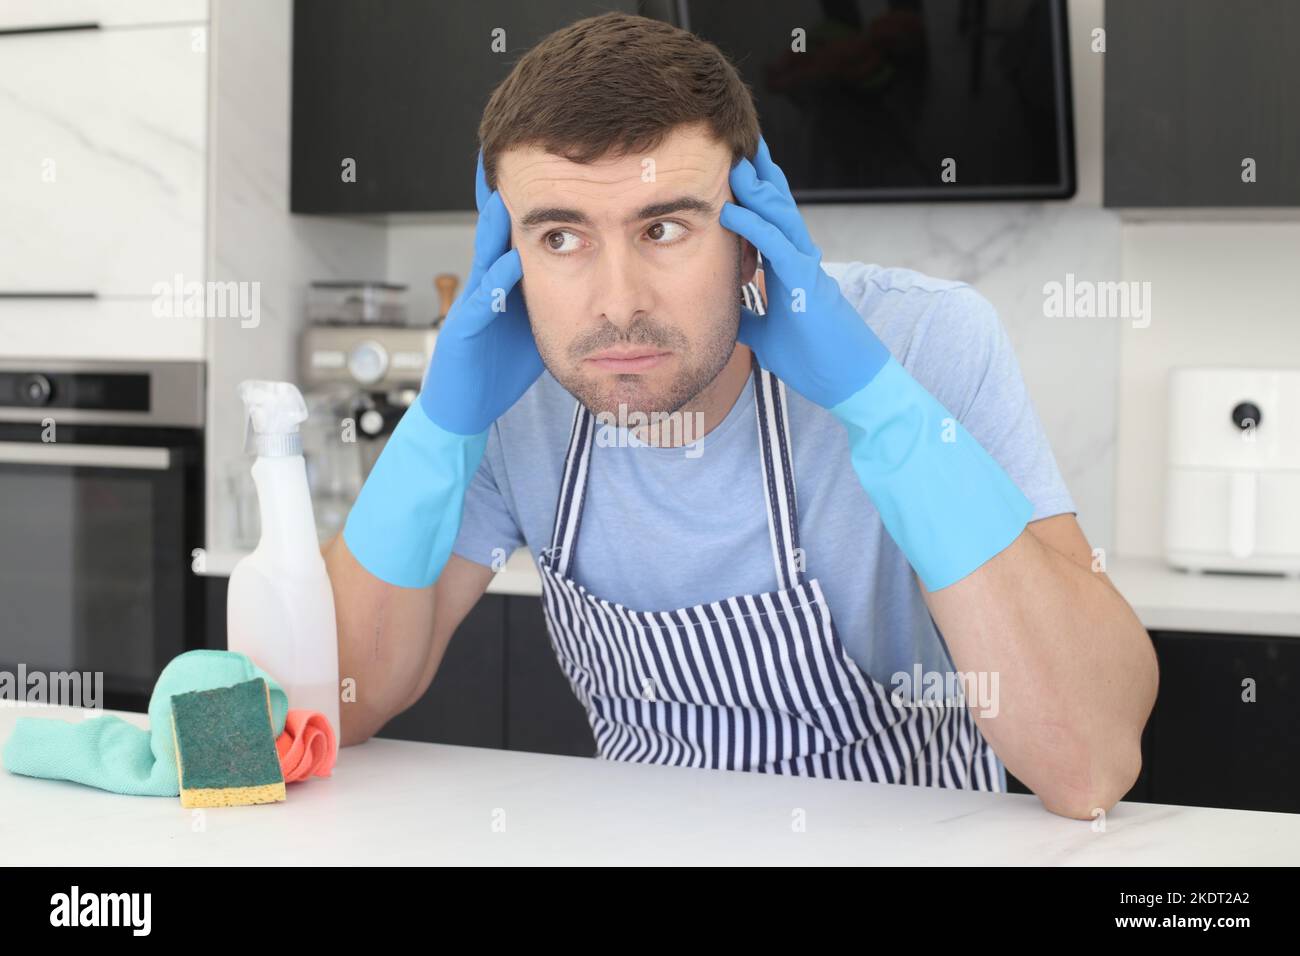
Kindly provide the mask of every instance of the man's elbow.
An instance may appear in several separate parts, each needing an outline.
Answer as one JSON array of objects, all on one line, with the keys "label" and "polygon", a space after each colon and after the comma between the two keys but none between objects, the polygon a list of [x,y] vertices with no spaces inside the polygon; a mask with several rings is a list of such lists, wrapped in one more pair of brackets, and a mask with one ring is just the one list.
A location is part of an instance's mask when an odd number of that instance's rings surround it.
[{"label": "man's elbow", "polygon": [[1117,746],[1108,746],[1104,753],[1090,756],[1080,767],[1079,773],[1066,778],[1058,785],[1043,789],[1037,794],[1046,809],[1053,813],[1073,819],[1090,820],[1109,812],[1134,785],[1141,771],[1142,762],[1140,737]]},{"label": "man's elbow", "polygon": [[346,702],[341,705],[340,716],[340,748],[364,743],[381,730],[391,717],[386,716],[378,717],[371,712],[362,708],[358,702]]}]

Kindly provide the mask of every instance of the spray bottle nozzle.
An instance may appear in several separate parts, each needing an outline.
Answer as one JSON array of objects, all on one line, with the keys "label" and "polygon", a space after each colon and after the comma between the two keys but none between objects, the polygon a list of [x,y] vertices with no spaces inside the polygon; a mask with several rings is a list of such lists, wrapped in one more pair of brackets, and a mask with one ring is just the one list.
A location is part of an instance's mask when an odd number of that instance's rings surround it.
[{"label": "spray bottle nozzle", "polygon": [[259,456],[278,457],[301,454],[302,446],[298,426],[308,418],[308,410],[300,392],[292,383],[279,381],[247,380],[240,383],[238,391],[245,406],[244,454],[255,450]]}]

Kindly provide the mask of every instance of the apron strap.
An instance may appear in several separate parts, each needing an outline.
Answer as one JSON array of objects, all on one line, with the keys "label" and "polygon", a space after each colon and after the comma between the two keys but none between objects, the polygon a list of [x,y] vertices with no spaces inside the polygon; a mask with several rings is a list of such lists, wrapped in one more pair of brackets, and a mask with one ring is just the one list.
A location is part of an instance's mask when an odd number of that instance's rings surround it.
[{"label": "apron strap", "polygon": [[[805,583],[805,557],[799,542],[799,527],[785,384],[770,372],[760,368],[756,355],[751,351],[755,388],[755,404],[764,468],[764,489],[767,502],[769,531],[779,587],[783,589]],[[750,281],[742,289],[744,306],[760,316],[766,314],[765,296],[755,281]]]},{"label": "apron strap", "polygon": [[751,352],[754,374],[755,402],[760,450],[764,468],[764,491],[767,505],[769,533],[779,589],[786,589],[805,582],[804,573],[806,562],[799,540],[797,501],[789,432],[788,408],[784,383],[769,371],[760,367],[756,356]]},{"label": "apron strap", "polygon": [[580,402],[576,400],[573,422],[563,471],[550,547],[542,556],[550,568],[563,576],[567,574],[576,540],[585,493],[596,419]]}]

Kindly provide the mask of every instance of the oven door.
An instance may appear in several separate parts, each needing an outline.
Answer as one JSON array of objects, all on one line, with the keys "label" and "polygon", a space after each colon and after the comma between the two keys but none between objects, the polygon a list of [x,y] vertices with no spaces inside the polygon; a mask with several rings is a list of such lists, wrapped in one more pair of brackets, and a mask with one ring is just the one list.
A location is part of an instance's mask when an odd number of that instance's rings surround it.
[{"label": "oven door", "polygon": [[191,570],[191,551],[202,539],[202,432],[190,429],[60,425],[55,443],[41,442],[39,425],[0,423],[0,650],[0,665],[12,673],[55,672],[102,673],[103,707],[144,712],[160,671],[176,654],[205,644],[202,581]]}]

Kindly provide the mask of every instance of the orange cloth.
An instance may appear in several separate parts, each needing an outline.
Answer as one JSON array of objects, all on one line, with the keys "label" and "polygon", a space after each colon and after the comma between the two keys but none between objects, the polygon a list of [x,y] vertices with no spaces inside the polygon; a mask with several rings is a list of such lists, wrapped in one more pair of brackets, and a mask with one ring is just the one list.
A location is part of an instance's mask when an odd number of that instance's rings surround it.
[{"label": "orange cloth", "polygon": [[335,735],[331,726],[322,713],[302,709],[290,709],[287,713],[284,730],[275,742],[285,783],[305,780],[312,775],[328,777],[335,762],[336,754]]}]

